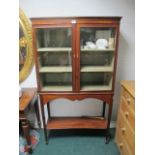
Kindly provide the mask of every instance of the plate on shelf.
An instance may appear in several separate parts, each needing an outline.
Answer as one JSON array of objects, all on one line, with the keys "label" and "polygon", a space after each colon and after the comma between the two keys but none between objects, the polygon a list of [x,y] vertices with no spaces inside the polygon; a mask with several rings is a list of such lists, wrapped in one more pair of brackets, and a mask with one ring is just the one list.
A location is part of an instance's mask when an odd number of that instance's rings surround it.
[{"label": "plate on shelf", "polygon": [[99,39],[96,41],[96,45],[98,49],[106,49],[108,45],[108,41],[105,39]]}]

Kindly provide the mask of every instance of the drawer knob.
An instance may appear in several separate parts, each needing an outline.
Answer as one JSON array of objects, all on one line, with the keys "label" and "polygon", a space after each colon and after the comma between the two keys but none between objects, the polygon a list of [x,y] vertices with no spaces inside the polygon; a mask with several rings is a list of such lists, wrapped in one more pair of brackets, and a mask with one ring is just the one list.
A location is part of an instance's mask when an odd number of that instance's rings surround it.
[{"label": "drawer knob", "polygon": [[119,146],[121,148],[123,148],[123,143],[120,143]]},{"label": "drawer knob", "polygon": [[129,116],[129,112],[125,112],[125,117],[128,118]]},{"label": "drawer knob", "polygon": [[127,101],[128,104],[132,103],[131,102],[131,98],[128,98]]},{"label": "drawer knob", "polygon": [[125,134],[126,128],[121,128],[122,133]]}]

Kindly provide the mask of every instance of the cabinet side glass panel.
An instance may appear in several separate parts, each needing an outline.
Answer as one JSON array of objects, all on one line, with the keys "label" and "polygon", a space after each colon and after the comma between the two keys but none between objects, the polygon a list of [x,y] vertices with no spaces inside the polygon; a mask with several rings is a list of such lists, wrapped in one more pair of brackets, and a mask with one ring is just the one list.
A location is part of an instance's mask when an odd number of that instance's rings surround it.
[{"label": "cabinet side glass panel", "polygon": [[82,27],[84,28],[80,28],[80,89],[86,91],[102,91],[111,90],[112,88],[112,81],[114,65],[114,60],[116,36],[116,32],[115,28],[97,27]]},{"label": "cabinet side glass panel", "polygon": [[38,28],[37,31],[37,47],[38,57],[39,71],[41,82],[41,84],[42,90],[47,91],[72,91],[72,53],[71,32],[71,28]]}]

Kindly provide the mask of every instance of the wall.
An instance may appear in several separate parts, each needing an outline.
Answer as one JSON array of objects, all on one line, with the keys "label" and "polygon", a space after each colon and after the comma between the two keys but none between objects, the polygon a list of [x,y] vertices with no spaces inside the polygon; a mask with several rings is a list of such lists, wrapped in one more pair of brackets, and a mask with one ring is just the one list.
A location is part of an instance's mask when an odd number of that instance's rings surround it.
[{"label": "wall", "polygon": [[[134,0],[94,0],[79,0],[75,1],[71,0],[35,0],[31,1],[25,0],[19,0],[19,6],[21,7],[28,17],[41,17],[64,16],[122,16],[120,31],[120,39],[118,59],[115,90],[114,103],[112,119],[115,122],[117,113],[118,108],[119,98],[120,87],[119,83],[121,79],[134,80],[135,78],[135,37],[134,39],[135,31],[135,26],[134,28],[135,23],[134,16],[135,18],[134,7]],[[80,102],[75,100],[73,105],[71,101],[69,101],[60,99],[53,102],[52,115],[81,115],[85,114],[92,115],[101,114],[102,106],[98,100],[87,100]],[[35,70],[34,67],[30,75],[21,85],[21,87],[36,87],[36,81]],[[97,109],[94,112],[93,109]],[[83,102],[86,103],[87,104],[83,104]]]}]

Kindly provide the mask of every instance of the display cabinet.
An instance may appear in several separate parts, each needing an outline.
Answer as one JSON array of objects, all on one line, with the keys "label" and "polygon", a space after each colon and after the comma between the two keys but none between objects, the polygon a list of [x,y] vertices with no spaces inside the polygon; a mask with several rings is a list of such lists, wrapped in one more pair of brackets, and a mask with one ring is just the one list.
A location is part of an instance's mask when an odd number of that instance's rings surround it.
[{"label": "display cabinet", "polygon": [[[45,135],[46,142],[48,143],[47,130],[56,129],[70,129],[74,128],[79,129],[106,129],[106,139],[108,142],[109,132],[108,133],[112,110],[116,69],[117,61],[117,55],[119,32],[119,26],[121,17],[70,17],[58,18],[32,18],[33,36],[33,41],[35,61],[37,79],[38,91],[40,97],[42,112]],[[55,117],[51,118],[50,114],[49,101],[53,100],[59,98],[66,98],[72,100],[81,100],[87,98],[95,98],[103,101],[103,116],[101,117],[95,116],[90,118],[89,116],[81,117],[68,117],[63,118],[59,117]],[[44,104],[47,104],[49,117],[47,123],[45,123],[44,108]],[[105,113],[106,105],[108,105],[108,114],[105,118]]]}]

